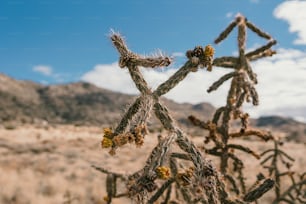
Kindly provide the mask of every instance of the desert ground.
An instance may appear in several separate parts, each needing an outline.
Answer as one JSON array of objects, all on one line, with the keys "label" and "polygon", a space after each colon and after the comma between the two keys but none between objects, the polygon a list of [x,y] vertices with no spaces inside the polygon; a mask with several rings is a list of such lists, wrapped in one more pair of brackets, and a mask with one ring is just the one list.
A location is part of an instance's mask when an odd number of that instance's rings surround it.
[{"label": "desert ground", "polygon": [[[7,204],[75,204],[79,203],[84,204],[101,204],[106,202],[102,199],[106,195],[105,188],[105,182],[106,176],[100,172],[94,169],[91,165],[99,166],[114,172],[125,173],[131,173],[140,169],[144,164],[151,150],[157,143],[157,134],[148,135],[145,140],[145,144],[139,148],[134,147],[134,145],[128,145],[118,150],[116,156],[110,156],[107,150],[101,149],[100,144],[103,133],[103,127],[82,127],[70,125],[44,126],[25,125],[18,127],[0,127],[0,203]],[[291,142],[285,144],[282,148],[296,160],[291,170],[299,172],[305,171],[306,160],[305,156],[306,152],[305,144],[299,144]],[[255,180],[257,172],[262,171],[259,166],[259,161],[248,155],[242,153],[241,157],[245,163],[248,175],[253,175],[253,179]],[[236,140],[235,143],[244,144],[253,149],[261,152],[267,148],[274,146],[271,142],[265,143],[255,140]],[[270,197],[274,195],[270,192],[263,197],[260,203],[269,203]],[[203,146],[203,138],[199,137],[194,137],[193,139],[199,147]],[[129,199],[121,198],[113,201],[113,203],[130,203]],[[120,190],[124,192],[123,186]],[[254,181],[248,181],[250,184]]]}]

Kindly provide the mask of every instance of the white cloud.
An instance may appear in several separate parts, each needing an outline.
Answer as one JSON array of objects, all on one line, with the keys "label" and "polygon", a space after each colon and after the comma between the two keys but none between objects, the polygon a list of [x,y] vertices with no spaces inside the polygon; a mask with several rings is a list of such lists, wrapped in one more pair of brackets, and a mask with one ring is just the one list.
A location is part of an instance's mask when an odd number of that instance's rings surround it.
[{"label": "white cloud", "polygon": [[257,87],[260,97],[260,105],[255,108],[250,108],[252,115],[271,115],[269,114],[285,115],[295,117],[302,117],[306,118],[306,113],[302,112],[298,113],[298,111],[294,112],[288,110],[293,109],[305,109],[306,105],[306,93],[305,89],[306,85],[306,53],[293,49],[279,49],[277,54],[270,58],[266,58],[253,63],[254,70],[258,75],[259,83]]},{"label": "white cloud", "polygon": [[44,65],[38,65],[34,66],[32,70],[46,76],[51,76],[53,73],[52,67]]},{"label": "white cloud", "polygon": [[274,14],[276,18],[282,19],[288,22],[289,24],[289,31],[292,32],[296,32],[299,38],[294,41],[295,44],[306,44],[306,28],[305,24],[306,20],[306,1],[298,0],[292,0],[290,1],[285,1],[279,5],[278,5],[274,11]]},{"label": "white cloud", "polygon": [[[53,80],[58,83],[63,83],[68,80],[71,79],[72,74],[62,73],[58,73],[54,72],[53,68],[51,66],[45,65],[37,65],[33,67],[32,70],[33,71],[38,73],[49,78],[49,80]],[[42,80],[41,83],[44,84],[48,84],[48,82],[44,80]]]},{"label": "white cloud", "polygon": [[[226,98],[219,93],[209,94],[206,93],[206,89],[221,75],[231,70],[226,70],[217,68],[212,72],[208,72],[200,69],[200,71],[194,73],[190,73],[179,85],[174,88],[168,93],[165,96],[178,102],[184,103],[182,102],[199,103],[205,101],[214,102],[214,104],[221,105]],[[128,72],[126,68],[122,69],[115,63],[111,63],[113,64],[96,65],[94,69],[84,74],[81,78],[84,81],[90,82],[98,86],[109,89],[115,91],[131,94],[135,94],[139,93],[132,81]],[[161,70],[157,71],[154,69],[141,68],[141,72],[151,88],[154,90],[156,87],[168,79],[172,75],[177,71],[177,69],[165,68]],[[222,101],[218,99],[223,98]]]},{"label": "white cloud", "polygon": [[137,93],[136,87],[133,84],[126,69],[121,69],[116,62],[112,64],[105,64],[97,65],[90,71],[84,74],[81,78],[81,80],[89,82],[94,84],[100,87],[106,88],[111,90],[120,92],[124,93],[133,94]]},{"label": "white cloud", "polygon": [[226,13],[226,18],[232,18],[233,16],[233,12],[230,12]]},{"label": "white cloud", "polygon": [[[253,118],[262,115],[271,115],[271,114],[292,116],[298,118],[306,118],[306,112],[293,112],[288,109],[305,109],[306,105],[306,93],[305,89],[306,85],[306,53],[293,49],[279,49],[278,54],[272,57],[263,59],[252,63],[253,70],[257,73],[258,77],[259,83],[256,87],[258,91],[260,99],[260,105],[255,107],[248,105],[245,106]],[[212,72],[208,72],[200,69],[198,72],[191,73],[178,85],[165,95],[167,97],[181,103],[186,102],[192,103],[209,102],[218,107],[224,105],[229,87],[229,82],[222,85],[218,90],[211,93],[206,92],[208,87],[226,73],[230,72],[230,69],[214,67]],[[117,63],[112,64],[96,65],[94,69],[82,75],[82,80],[96,84],[98,86],[112,90],[130,94],[138,94],[138,91],[132,81],[126,68],[122,69],[118,67]],[[166,68],[160,71],[153,69],[140,68],[150,87],[153,89],[166,80],[175,73],[176,69]]]}]

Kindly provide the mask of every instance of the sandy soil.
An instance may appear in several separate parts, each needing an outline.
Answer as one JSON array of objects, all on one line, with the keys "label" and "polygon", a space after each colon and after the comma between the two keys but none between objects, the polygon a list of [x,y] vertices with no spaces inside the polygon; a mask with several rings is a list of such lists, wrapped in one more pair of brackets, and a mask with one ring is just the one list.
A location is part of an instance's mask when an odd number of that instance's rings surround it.
[{"label": "sandy soil", "polygon": [[[105,188],[105,182],[106,176],[91,167],[92,164],[103,167],[115,172],[124,173],[131,173],[137,171],[142,167],[152,148],[157,142],[156,134],[146,138],[144,146],[137,148],[132,145],[127,145],[119,150],[114,157],[110,156],[107,151],[100,149],[100,143],[102,136],[102,128],[92,127],[59,126],[53,127],[50,126],[42,128],[31,126],[24,126],[13,129],[0,128],[0,203],[7,204],[75,204],[79,203],[84,204],[101,204],[106,202],[102,199],[106,195]],[[306,152],[305,144],[288,143],[283,147],[296,161],[292,169],[300,172],[305,168],[306,160],[304,156]],[[248,155],[242,154],[241,155],[246,165],[246,171],[254,176],[248,182],[256,178],[256,174],[260,169],[257,160]],[[235,143],[245,144],[250,147],[261,152],[272,144],[263,144],[257,141],[237,140]],[[114,201],[113,203],[130,203],[129,200],[122,198]],[[269,203],[269,199],[272,195],[271,193],[263,199],[261,203]],[[203,143],[201,138],[193,138],[200,147]]]}]

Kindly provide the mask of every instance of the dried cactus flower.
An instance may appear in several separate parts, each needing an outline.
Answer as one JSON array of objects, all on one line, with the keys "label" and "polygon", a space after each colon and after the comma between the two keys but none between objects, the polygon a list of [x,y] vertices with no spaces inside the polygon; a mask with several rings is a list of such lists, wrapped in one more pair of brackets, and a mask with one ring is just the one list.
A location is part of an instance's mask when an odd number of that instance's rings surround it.
[{"label": "dried cactus flower", "polygon": [[114,136],[113,141],[114,145],[117,147],[119,147],[131,142],[134,141],[134,135],[128,132],[129,133],[125,133]]},{"label": "dried cactus flower", "polygon": [[204,53],[205,56],[209,57],[213,57],[215,51],[213,47],[211,45],[207,45],[205,48]]},{"label": "dried cactus flower", "polygon": [[171,177],[170,168],[168,167],[162,166],[158,166],[160,167],[157,167],[155,171],[156,171],[157,175],[158,178],[161,179],[166,180],[170,178]]},{"label": "dried cactus flower", "polygon": [[109,197],[108,196],[104,196],[103,199],[105,202],[109,202]]},{"label": "dried cactus flower", "polygon": [[134,130],[135,142],[136,146],[139,147],[143,145],[144,141],[144,136],[149,133],[148,132],[146,125],[142,124],[137,126],[136,126]]},{"label": "dried cactus flower", "polygon": [[111,138],[111,137],[113,133],[111,128],[103,128],[104,136],[105,137]]},{"label": "dried cactus flower", "polygon": [[113,133],[111,128],[103,128],[103,132],[104,132],[103,138],[101,142],[101,147],[103,148],[107,148],[112,147],[113,143],[112,138],[111,140]]},{"label": "dried cactus flower", "polygon": [[112,148],[109,152],[110,155],[112,156],[116,155],[116,149],[114,148]]},{"label": "dried cactus flower", "polygon": [[101,147],[103,148],[107,148],[112,147],[113,143],[112,140],[107,137],[104,136],[101,142]]}]

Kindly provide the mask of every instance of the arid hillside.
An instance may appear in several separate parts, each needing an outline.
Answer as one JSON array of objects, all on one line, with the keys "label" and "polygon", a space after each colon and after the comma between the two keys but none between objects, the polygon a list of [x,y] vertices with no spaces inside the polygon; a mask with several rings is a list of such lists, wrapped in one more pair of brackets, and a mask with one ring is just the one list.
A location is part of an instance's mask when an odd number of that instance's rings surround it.
[{"label": "arid hillside", "polygon": [[[81,82],[66,84],[45,86],[28,81],[18,81],[0,73],[0,122],[5,123],[26,124],[32,124],[45,122],[52,124],[65,124],[88,125],[108,125],[112,124],[119,119],[119,117],[133,100],[135,96],[110,91],[105,89],[99,88],[89,83]],[[187,104],[178,104],[170,100],[163,99],[163,102],[175,112],[175,116],[178,121],[185,123],[189,114],[195,114],[207,118],[213,113],[214,107],[207,103],[203,103],[195,105]]]},{"label": "arid hillside", "polygon": [[[25,124],[43,125],[50,124],[71,124],[81,126],[114,126],[130,103],[133,102],[134,96],[120,93],[100,88],[88,83],[83,82],[55,85],[43,85],[28,81],[22,81],[11,78],[3,74],[0,74],[0,125],[4,126],[8,128],[13,128]],[[252,120],[252,125],[279,133],[291,140],[302,142],[306,142],[306,124],[295,121],[293,119],[272,116],[270,117],[262,117],[256,120]],[[173,117],[183,126],[189,128],[193,127],[187,119],[189,115],[194,115],[203,120],[208,120],[214,112],[215,108],[210,103],[202,103],[194,105],[186,103],[182,104],[163,98],[162,100],[172,113]],[[149,128],[157,130],[161,127],[158,121],[153,116]]]}]

